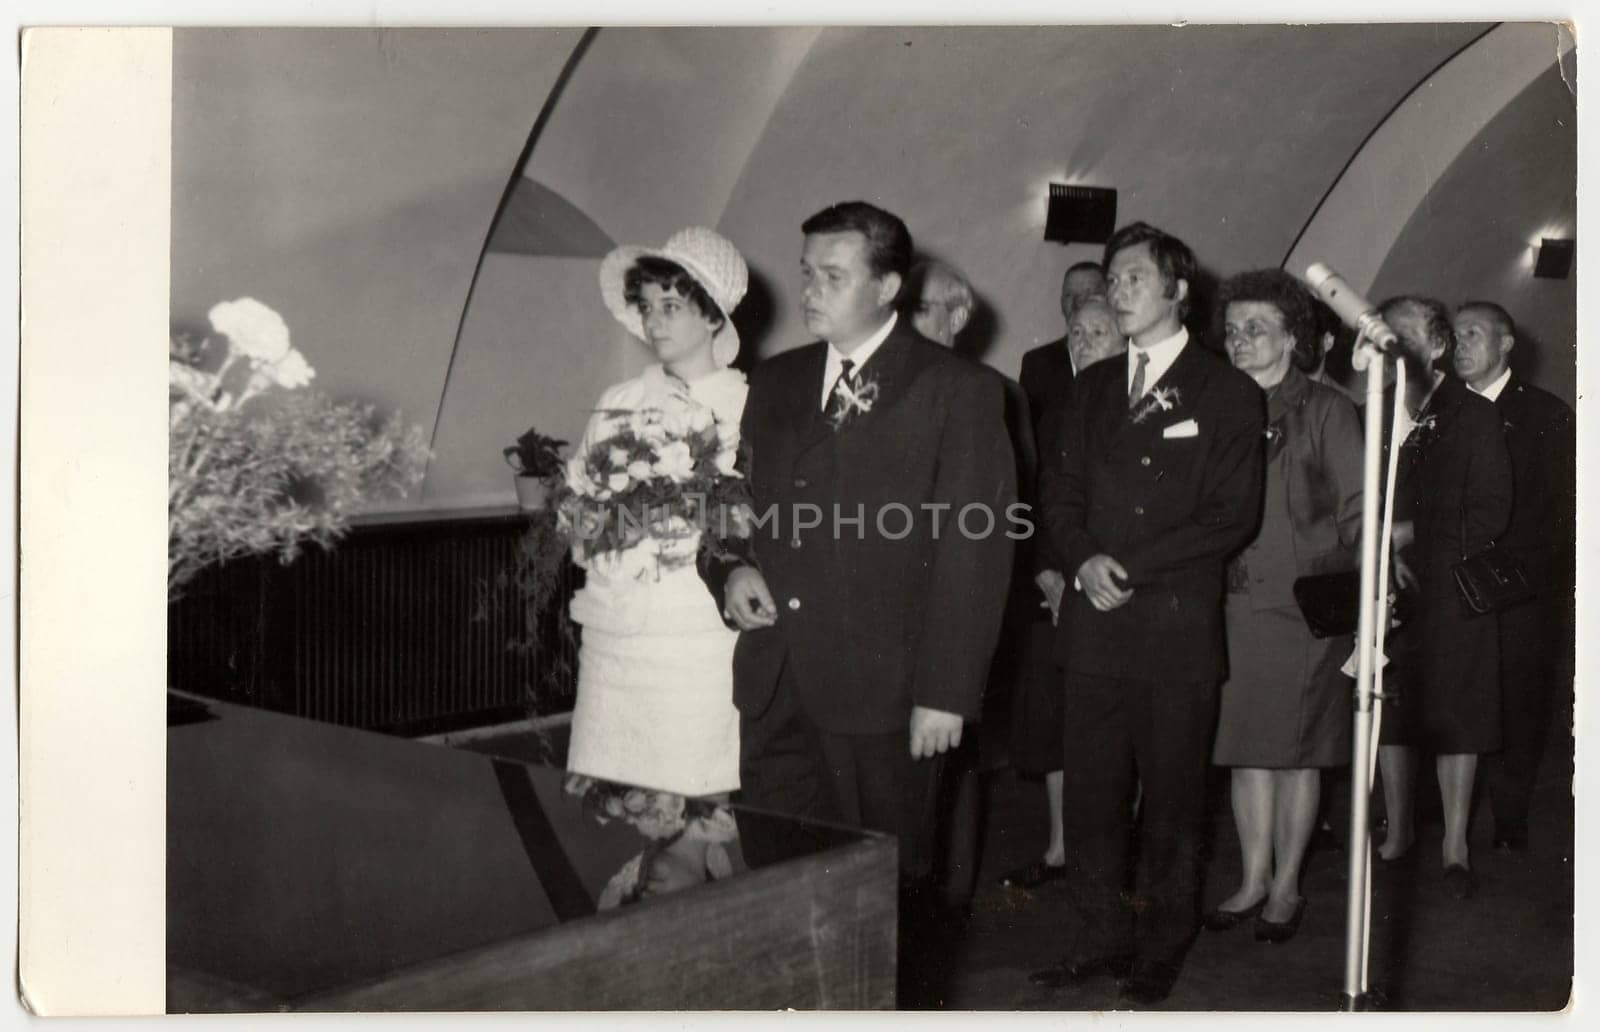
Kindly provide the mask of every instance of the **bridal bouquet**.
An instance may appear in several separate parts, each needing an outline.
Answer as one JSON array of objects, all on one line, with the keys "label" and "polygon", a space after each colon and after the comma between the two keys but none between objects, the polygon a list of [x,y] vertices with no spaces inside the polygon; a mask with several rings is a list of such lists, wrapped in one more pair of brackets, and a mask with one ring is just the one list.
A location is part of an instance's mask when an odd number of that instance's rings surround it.
[{"label": "bridal bouquet", "polygon": [[656,407],[633,410],[601,410],[606,432],[568,461],[564,483],[557,496],[559,523],[580,562],[599,557],[617,557],[636,546],[663,566],[674,567],[692,563],[701,547],[725,554],[729,540],[749,537],[749,484],[735,468],[736,452],[710,409],[686,396],[672,395]]},{"label": "bridal bouquet", "polygon": [[326,545],[343,532],[353,509],[366,498],[380,493],[404,493],[420,481],[428,449],[420,428],[407,427],[393,419],[379,421],[369,406],[337,402],[305,388],[316,374],[292,343],[287,326],[276,311],[254,299],[243,298],[214,306],[209,313],[213,333],[201,339],[175,333],[169,340],[169,598],[205,567],[248,554],[276,553],[287,563],[307,540]]}]

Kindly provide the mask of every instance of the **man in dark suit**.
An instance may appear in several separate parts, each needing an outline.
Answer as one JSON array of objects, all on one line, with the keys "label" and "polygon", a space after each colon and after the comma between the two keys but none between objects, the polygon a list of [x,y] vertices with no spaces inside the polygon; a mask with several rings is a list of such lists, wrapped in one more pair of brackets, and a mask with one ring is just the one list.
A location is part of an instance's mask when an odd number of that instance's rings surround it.
[{"label": "man in dark suit", "polygon": [[802,312],[816,343],[772,357],[754,369],[741,427],[758,526],[742,558],[701,564],[708,583],[740,636],[734,656],[734,695],[741,714],[741,800],[752,807],[881,829],[899,836],[903,926],[933,904],[930,877],[941,755],[961,742],[964,723],[978,717],[1009,578],[1015,475],[999,379],[922,337],[893,308],[910,263],[911,239],[901,219],[861,201],[827,207],[804,223]]},{"label": "man in dark suit", "polygon": [[1575,424],[1573,411],[1559,398],[1524,381],[1511,370],[1510,357],[1518,342],[1512,318],[1498,303],[1475,301],[1460,306],[1453,320],[1457,343],[1453,358],[1454,371],[1472,391],[1492,401],[1501,416],[1513,471],[1513,506],[1510,526],[1496,545],[1514,551],[1540,591],[1538,598],[1499,613],[1503,750],[1487,758],[1487,780],[1495,821],[1494,841],[1497,849],[1520,851],[1527,847],[1529,802],[1548,727],[1553,693],[1570,687],[1572,674],[1575,519]]},{"label": "man in dark suit", "polygon": [[[1259,520],[1264,474],[1264,399],[1255,383],[1189,337],[1182,323],[1197,264],[1187,245],[1154,227],[1138,222],[1116,232],[1105,248],[1110,303],[1129,345],[1126,361],[1103,361],[1083,371],[1074,386],[1072,411],[1059,425],[1055,447],[1046,450],[1040,485],[1043,522],[1076,587],[1062,607],[1057,654],[1065,669],[1065,808],[1071,941],[1060,963],[1032,976],[1037,984],[1068,987],[1100,974],[1126,975],[1122,995],[1137,1005],[1157,1002],[1169,994],[1198,925],[1198,858],[1218,683],[1227,675],[1222,611],[1225,560],[1251,539]],[[1138,878],[1131,897],[1123,893],[1131,847],[1129,798],[1136,776],[1143,784]]]}]

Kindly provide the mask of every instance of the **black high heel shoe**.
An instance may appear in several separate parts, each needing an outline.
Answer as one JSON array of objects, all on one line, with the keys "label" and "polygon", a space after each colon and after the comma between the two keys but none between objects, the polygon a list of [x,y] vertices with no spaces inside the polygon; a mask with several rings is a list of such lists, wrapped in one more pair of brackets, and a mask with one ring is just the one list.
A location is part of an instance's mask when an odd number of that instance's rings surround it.
[{"label": "black high heel shoe", "polygon": [[1286,942],[1292,938],[1298,930],[1307,904],[1307,899],[1303,895],[1297,902],[1294,910],[1289,920],[1282,922],[1271,921],[1259,916],[1256,921],[1254,934],[1257,941],[1279,944]]},{"label": "black high heel shoe", "polygon": [[1236,911],[1217,908],[1210,911],[1202,917],[1202,925],[1206,930],[1218,932],[1230,930],[1260,913],[1265,904],[1267,898],[1265,894],[1261,899],[1243,910]]}]

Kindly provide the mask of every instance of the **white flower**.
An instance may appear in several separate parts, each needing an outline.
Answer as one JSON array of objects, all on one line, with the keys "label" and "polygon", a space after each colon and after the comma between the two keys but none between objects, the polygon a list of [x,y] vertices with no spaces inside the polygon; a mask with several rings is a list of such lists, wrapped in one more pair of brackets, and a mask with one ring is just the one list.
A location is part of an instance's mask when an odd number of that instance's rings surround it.
[{"label": "white flower", "polygon": [[712,426],[716,421],[714,413],[707,407],[699,405],[695,405],[689,410],[687,419],[689,432],[698,433]]},{"label": "white flower", "polygon": [[716,467],[723,476],[737,476],[736,468],[737,454],[737,448],[728,447],[720,450],[716,457]]},{"label": "white flower", "polygon": [[669,478],[676,482],[682,482],[693,476],[694,462],[688,443],[682,440],[675,440],[661,448],[654,468],[656,472]]},{"label": "white flower", "polygon": [[566,475],[567,484],[576,493],[580,495],[589,496],[595,493],[597,486],[589,475],[586,461],[582,455],[571,457],[567,462]]},{"label": "white flower", "polygon": [[628,476],[641,482],[649,480],[652,475],[652,468],[650,463],[641,459],[628,463],[626,470]]},{"label": "white flower", "polygon": [[620,468],[626,467],[629,461],[627,451],[619,447],[613,447],[609,449],[608,456],[609,463],[613,466]]},{"label": "white flower", "polygon": [[275,363],[264,367],[264,372],[282,388],[293,389],[306,386],[315,375],[314,369],[307,363],[302,353],[292,347],[284,356]]},{"label": "white flower", "polygon": [[214,376],[184,362],[169,359],[169,385],[178,389],[184,394],[197,400],[206,401],[215,389],[216,385]]},{"label": "white flower", "polygon": [[607,487],[614,492],[620,492],[626,490],[630,483],[630,478],[628,474],[624,472],[612,473],[608,478]]},{"label": "white flower", "polygon": [[289,330],[280,315],[269,307],[255,299],[246,297],[214,306],[207,315],[214,329],[228,338],[233,345],[255,361],[273,363],[285,357],[291,350]]}]

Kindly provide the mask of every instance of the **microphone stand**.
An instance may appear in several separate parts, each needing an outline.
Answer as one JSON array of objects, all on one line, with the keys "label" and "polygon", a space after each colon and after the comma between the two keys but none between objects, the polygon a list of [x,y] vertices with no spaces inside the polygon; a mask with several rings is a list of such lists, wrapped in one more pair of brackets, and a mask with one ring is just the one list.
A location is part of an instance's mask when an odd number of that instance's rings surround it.
[{"label": "microphone stand", "polygon": [[[1371,904],[1370,805],[1379,730],[1381,726],[1383,641],[1389,620],[1388,589],[1388,557],[1392,526],[1394,470],[1401,442],[1392,439],[1387,492],[1381,491],[1383,390],[1384,363],[1391,360],[1364,339],[1357,342],[1358,356],[1365,350],[1366,391],[1359,613],[1356,646],[1357,666],[1351,782],[1351,819],[1348,854],[1347,939],[1344,989],[1341,996],[1341,1010],[1351,1012],[1372,1010],[1381,1000],[1381,994],[1370,990],[1367,983]],[[1395,417],[1398,422],[1399,406],[1405,404],[1404,363],[1395,362]],[[1385,501],[1380,529],[1379,500]]]}]

